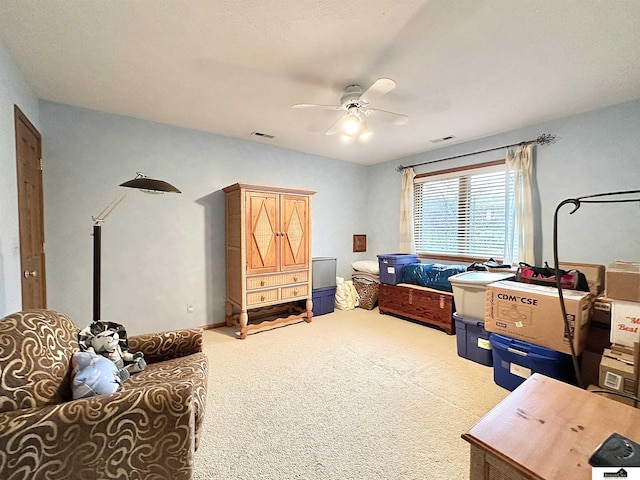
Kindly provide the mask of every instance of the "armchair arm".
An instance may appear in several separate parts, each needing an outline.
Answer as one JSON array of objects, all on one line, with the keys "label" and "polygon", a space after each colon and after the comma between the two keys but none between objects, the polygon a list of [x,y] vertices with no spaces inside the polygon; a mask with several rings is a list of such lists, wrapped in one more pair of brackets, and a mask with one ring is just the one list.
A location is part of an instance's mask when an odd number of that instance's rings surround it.
[{"label": "armchair arm", "polygon": [[63,478],[73,480],[100,478],[143,480],[175,479],[186,480],[192,478],[194,446],[193,442],[194,428],[193,387],[188,381],[153,387],[139,387],[108,395],[96,396],[41,408],[24,409],[0,413],[0,478],[26,479]]},{"label": "armchair arm", "polygon": [[190,355],[202,351],[202,340],[203,330],[200,328],[196,328],[137,335],[128,338],[129,349],[132,353],[139,351],[144,353],[144,358],[147,363],[154,363],[179,357]]}]

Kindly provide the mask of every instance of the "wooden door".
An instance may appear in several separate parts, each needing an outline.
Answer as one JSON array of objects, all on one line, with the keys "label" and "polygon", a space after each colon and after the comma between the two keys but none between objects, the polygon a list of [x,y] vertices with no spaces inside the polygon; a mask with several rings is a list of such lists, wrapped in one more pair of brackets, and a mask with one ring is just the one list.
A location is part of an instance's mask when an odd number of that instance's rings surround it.
[{"label": "wooden door", "polygon": [[22,292],[22,309],[41,308],[46,308],[45,256],[44,247],[44,228],[41,147],[41,135],[16,105],[14,109],[15,117],[17,170],[19,222]]},{"label": "wooden door", "polygon": [[309,226],[308,212],[309,198],[302,196],[282,195],[281,200],[282,216],[281,220],[282,238],[282,259],[281,264],[282,270],[290,270],[308,267],[309,251],[308,232]]},{"label": "wooden door", "polygon": [[280,236],[278,194],[258,192],[247,192],[246,201],[247,243],[246,249],[247,263],[247,274],[268,273],[278,271],[280,261],[279,242]]}]

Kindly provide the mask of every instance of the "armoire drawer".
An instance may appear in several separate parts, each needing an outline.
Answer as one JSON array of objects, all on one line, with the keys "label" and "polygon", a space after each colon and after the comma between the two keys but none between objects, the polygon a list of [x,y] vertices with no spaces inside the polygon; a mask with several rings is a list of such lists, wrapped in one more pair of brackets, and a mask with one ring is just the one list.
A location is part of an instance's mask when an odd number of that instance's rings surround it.
[{"label": "armoire drawer", "polygon": [[303,283],[308,281],[308,271],[299,271],[297,272],[280,273],[269,275],[264,275],[247,277],[247,290],[251,290],[274,287],[284,285],[299,283]]},{"label": "armoire drawer", "polygon": [[308,287],[307,283],[302,285],[293,286],[287,287],[283,287],[281,290],[281,298],[284,300],[298,297],[307,296],[308,294]]},{"label": "armoire drawer", "polygon": [[246,301],[247,305],[255,305],[267,302],[270,302],[279,300],[279,289],[274,289],[264,290],[253,292],[247,293],[246,297]]}]

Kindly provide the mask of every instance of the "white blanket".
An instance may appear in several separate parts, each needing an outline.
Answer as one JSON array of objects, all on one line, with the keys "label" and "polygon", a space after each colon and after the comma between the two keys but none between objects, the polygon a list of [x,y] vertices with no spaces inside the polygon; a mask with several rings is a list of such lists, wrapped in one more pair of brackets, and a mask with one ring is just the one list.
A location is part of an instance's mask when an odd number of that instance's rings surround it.
[{"label": "white blanket", "polygon": [[359,297],[352,280],[345,280],[341,277],[336,277],[335,308],[341,310],[350,310],[359,306]]}]

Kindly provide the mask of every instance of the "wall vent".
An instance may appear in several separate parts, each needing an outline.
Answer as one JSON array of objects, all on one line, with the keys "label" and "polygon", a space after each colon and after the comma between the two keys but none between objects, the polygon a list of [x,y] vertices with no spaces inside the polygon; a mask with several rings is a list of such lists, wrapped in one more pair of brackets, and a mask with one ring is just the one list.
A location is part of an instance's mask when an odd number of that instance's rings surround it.
[{"label": "wall vent", "polygon": [[448,136],[440,138],[432,140],[431,139],[431,143],[435,143],[434,144],[450,140],[455,138],[455,136]]},{"label": "wall vent", "polygon": [[272,135],[260,132],[254,131],[251,134],[251,135],[265,138],[270,139],[276,138]]}]

